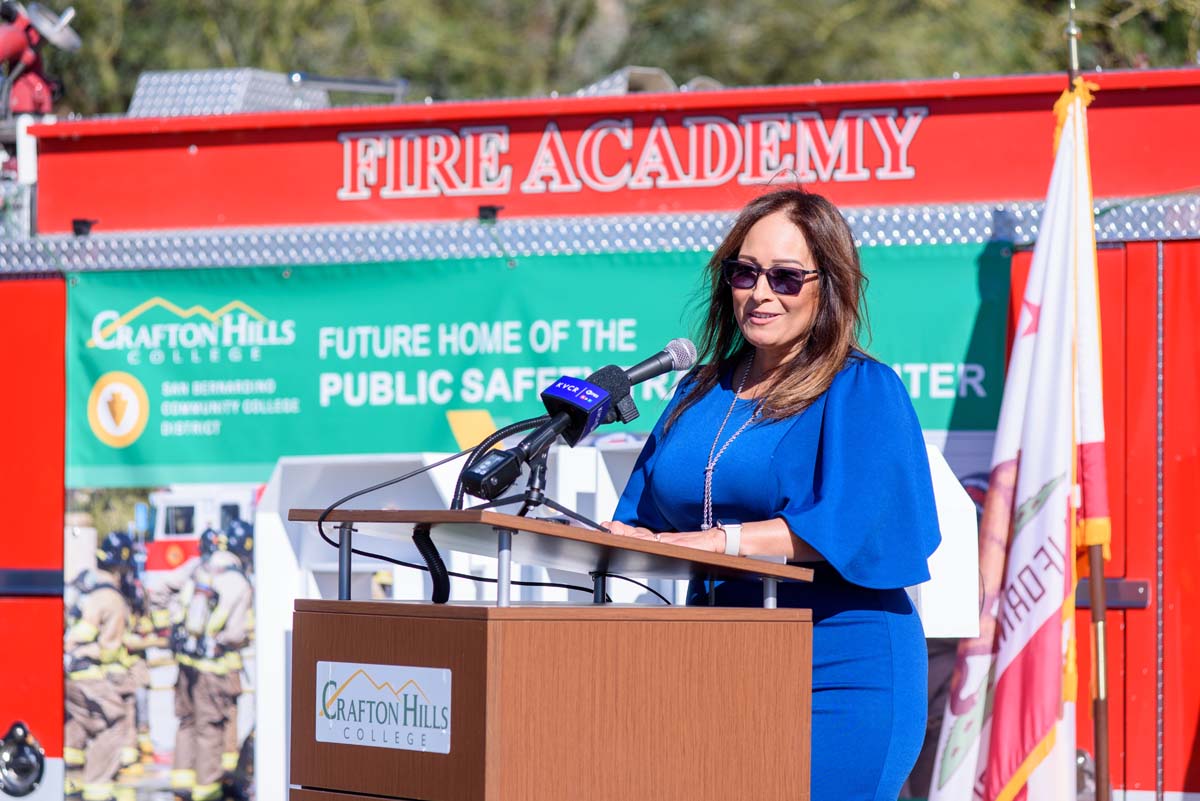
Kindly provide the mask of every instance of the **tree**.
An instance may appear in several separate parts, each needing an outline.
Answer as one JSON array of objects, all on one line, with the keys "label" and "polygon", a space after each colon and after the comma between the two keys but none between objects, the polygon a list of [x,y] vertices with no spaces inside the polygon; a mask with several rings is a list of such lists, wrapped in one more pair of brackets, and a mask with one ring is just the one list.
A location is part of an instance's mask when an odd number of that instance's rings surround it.
[{"label": "tree", "polygon": [[[521,96],[571,92],[628,63],[663,67],[680,82],[705,73],[731,86],[894,79],[1064,70],[1067,62],[1066,2],[1062,0],[603,0],[249,0],[76,0],[76,25],[85,42],[78,55],[48,51],[47,56],[68,87],[64,110],[87,114],[124,112],[142,71],[233,67],[408,80],[413,100]],[[1200,0],[1079,0],[1083,66],[1108,68],[1181,65],[1193,62],[1200,47]]]}]

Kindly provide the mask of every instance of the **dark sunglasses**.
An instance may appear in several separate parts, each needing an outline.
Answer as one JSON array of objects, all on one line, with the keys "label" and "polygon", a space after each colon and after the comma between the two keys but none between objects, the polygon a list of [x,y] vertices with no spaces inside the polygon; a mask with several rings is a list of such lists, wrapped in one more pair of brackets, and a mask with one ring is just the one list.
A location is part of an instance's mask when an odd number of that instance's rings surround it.
[{"label": "dark sunglasses", "polygon": [[759,265],[731,258],[721,261],[724,280],[733,288],[743,290],[752,289],[757,283],[759,276],[765,274],[771,290],[779,295],[796,295],[800,293],[809,276],[818,274],[819,270],[809,270],[781,267],[773,267],[765,269]]}]

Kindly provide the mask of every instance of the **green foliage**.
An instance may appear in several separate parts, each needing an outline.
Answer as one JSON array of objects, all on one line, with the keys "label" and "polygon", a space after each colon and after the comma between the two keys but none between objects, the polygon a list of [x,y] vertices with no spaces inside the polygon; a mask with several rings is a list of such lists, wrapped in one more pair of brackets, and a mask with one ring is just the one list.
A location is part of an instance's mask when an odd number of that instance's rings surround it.
[{"label": "green foliage", "polygon": [[[1103,0],[1081,3],[1077,17],[1085,33],[1086,53],[1090,60],[1105,66],[1137,67],[1160,66],[1190,62],[1195,64],[1200,58],[1200,0]],[[1096,31],[1097,35],[1088,39],[1088,31]]]},{"label": "green foliage", "polygon": [[111,531],[125,531],[134,520],[134,507],[139,503],[147,503],[150,490],[143,488],[129,488],[125,489],[87,490],[72,491],[68,496],[68,513],[84,513],[85,518],[101,537]]},{"label": "green foliage", "polygon": [[[166,0],[75,0],[76,24],[85,44],[77,55],[46,50],[52,67],[69,88],[63,110],[87,114],[123,112],[142,71],[246,66],[278,71],[300,70],[339,77],[405,78],[410,81],[410,98],[454,99],[568,93],[628,63],[662,67],[680,82],[704,73],[730,86],[896,79],[1064,70],[1067,63],[1066,2],[1042,0],[556,0]],[[1079,0],[1083,67],[1176,66],[1195,62],[1200,45],[1200,0]]]}]

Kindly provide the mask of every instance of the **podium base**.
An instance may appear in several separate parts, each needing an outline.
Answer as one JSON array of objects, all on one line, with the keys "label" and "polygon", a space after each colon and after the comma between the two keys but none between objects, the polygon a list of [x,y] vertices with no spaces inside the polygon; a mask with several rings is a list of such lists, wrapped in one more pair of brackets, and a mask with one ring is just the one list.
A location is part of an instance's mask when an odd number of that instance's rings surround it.
[{"label": "podium base", "polygon": [[[810,611],[692,607],[517,605],[504,608],[464,604],[433,605],[392,602],[297,601],[293,642],[291,801],[364,801],[368,798],[431,801],[725,801],[731,798],[788,801],[808,798],[811,671],[811,618]],[[449,754],[317,741],[320,707],[331,695],[316,673],[319,662],[450,670]],[[388,693],[371,682],[362,691]],[[372,713],[360,704],[361,720]]]}]

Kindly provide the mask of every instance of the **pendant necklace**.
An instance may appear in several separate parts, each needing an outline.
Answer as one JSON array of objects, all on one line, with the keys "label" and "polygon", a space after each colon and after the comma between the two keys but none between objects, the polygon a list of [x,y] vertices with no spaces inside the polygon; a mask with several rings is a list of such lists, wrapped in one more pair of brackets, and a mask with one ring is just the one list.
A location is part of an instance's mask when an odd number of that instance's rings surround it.
[{"label": "pendant necklace", "polygon": [[753,363],[754,355],[752,350],[748,359],[739,384],[734,392],[732,401],[714,439],[705,469],[705,478],[701,530],[710,530],[713,526],[712,503],[712,487],[713,475],[717,462],[732,443],[759,416],[759,408],[755,409],[749,417],[717,451],[717,445],[743,390]]}]

